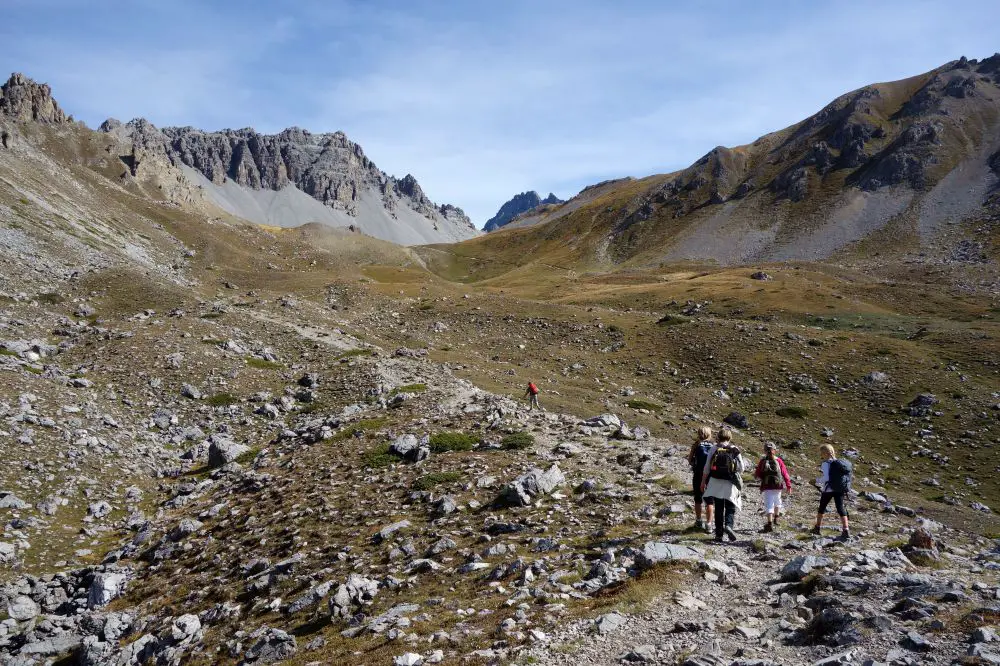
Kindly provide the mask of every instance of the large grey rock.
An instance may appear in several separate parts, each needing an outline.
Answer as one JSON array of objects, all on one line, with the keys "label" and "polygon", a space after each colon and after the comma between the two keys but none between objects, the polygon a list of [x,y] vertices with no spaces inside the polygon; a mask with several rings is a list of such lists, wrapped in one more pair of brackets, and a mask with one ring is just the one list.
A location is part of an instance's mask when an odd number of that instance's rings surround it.
[{"label": "large grey rock", "polygon": [[647,542],[643,547],[641,552],[636,557],[636,561],[642,568],[648,568],[660,563],[675,560],[696,560],[701,558],[701,553],[696,549],[683,545],[661,542]]},{"label": "large grey rock", "polygon": [[325,582],[312,587],[289,604],[286,611],[289,615],[297,613],[317,605],[328,595],[332,586],[332,582]]},{"label": "large grey rock", "polygon": [[626,621],[626,617],[618,613],[612,612],[598,617],[595,621],[595,628],[598,633],[603,635],[612,633],[617,631],[623,627]]},{"label": "large grey rock", "polygon": [[128,578],[126,574],[122,573],[99,573],[94,576],[93,581],[88,591],[88,608],[94,608],[106,605],[111,601],[121,595],[126,585]]},{"label": "large grey rock", "polygon": [[14,561],[16,557],[16,547],[12,543],[0,542],[0,564],[6,564]]},{"label": "large grey rock", "polygon": [[252,646],[247,650],[241,663],[248,664],[259,664],[272,663],[287,659],[295,653],[297,645],[294,637],[283,631],[265,626],[252,633],[249,638]]},{"label": "large grey rock", "polygon": [[419,462],[429,457],[430,453],[429,437],[425,436],[418,439],[414,434],[407,434],[397,438],[390,446],[390,451],[404,458],[413,462]]},{"label": "large grey rock", "polygon": [[77,648],[82,644],[83,638],[81,635],[69,632],[66,632],[40,641],[29,643],[23,646],[20,651],[21,655],[53,656],[67,653]]},{"label": "large grey rock", "polygon": [[41,610],[38,604],[30,597],[24,595],[15,597],[8,603],[7,610],[8,615],[15,620],[20,621],[28,621],[34,618],[40,614]]},{"label": "large grey rock", "polygon": [[381,543],[387,540],[395,534],[400,531],[410,527],[411,525],[410,521],[406,520],[402,520],[384,527],[374,536],[373,540],[377,543]]},{"label": "large grey rock", "polygon": [[557,465],[552,465],[548,470],[544,471],[538,468],[534,468],[522,475],[506,486],[498,499],[498,503],[509,506],[526,506],[532,504],[535,498],[550,494],[567,480]]},{"label": "large grey rock", "polygon": [[191,614],[185,614],[175,619],[171,626],[171,636],[174,641],[185,641],[194,637],[201,629],[201,622],[197,615]]},{"label": "large grey rock", "polygon": [[357,574],[351,574],[345,583],[338,586],[336,593],[330,597],[329,607],[332,618],[348,618],[352,616],[356,609],[370,604],[377,594],[379,587],[378,582]]},{"label": "large grey rock", "polygon": [[6,509],[21,510],[29,508],[31,505],[25,502],[12,493],[5,491],[0,491],[0,509]]},{"label": "large grey rock", "polygon": [[801,580],[815,569],[829,567],[832,563],[832,559],[821,556],[806,555],[797,557],[785,564],[780,573],[781,579],[786,582],[792,582]]},{"label": "large grey rock", "polygon": [[212,469],[225,466],[225,465],[235,461],[241,456],[249,451],[249,447],[235,442],[227,438],[223,437],[213,436],[210,440],[208,451],[208,466]]}]

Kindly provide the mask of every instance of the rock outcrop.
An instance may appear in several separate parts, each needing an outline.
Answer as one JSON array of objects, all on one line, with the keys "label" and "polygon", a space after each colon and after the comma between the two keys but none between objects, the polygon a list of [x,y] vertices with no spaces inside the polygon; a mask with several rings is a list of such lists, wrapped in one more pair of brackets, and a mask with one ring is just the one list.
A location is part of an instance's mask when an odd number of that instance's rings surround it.
[{"label": "rock outcrop", "polygon": [[543,200],[535,190],[518,194],[501,206],[497,214],[486,223],[482,230],[489,232],[494,231],[509,223],[519,216],[541,205],[563,203],[563,201],[551,193]]},{"label": "rock outcrop", "polygon": [[53,97],[50,86],[38,83],[20,73],[14,73],[0,89],[0,116],[7,116],[15,121],[24,122],[36,122],[48,124],[59,124],[67,122],[67,117]]}]

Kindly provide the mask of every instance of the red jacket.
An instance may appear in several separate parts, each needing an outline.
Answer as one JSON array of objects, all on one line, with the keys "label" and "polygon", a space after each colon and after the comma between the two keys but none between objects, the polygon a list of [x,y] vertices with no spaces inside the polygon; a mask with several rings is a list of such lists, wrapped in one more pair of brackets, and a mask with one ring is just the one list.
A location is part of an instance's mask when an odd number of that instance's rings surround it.
[{"label": "red jacket", "polygon": [[[780,457],[775,456],[782,476],[784,481],[784,488],[791,492],[792,487],[790,477],[784,462]],[[762,479],[765,456],[758,463],[754,475],[758,479]],[[761,490],[781,490],[783,486],[765,485],[762,480],[761,486]]]}]

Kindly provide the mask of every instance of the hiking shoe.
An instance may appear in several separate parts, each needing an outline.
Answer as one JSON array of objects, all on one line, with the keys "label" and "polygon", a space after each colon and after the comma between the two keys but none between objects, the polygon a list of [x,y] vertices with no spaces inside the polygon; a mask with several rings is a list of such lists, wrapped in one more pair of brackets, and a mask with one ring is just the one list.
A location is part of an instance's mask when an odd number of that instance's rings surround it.
[{"label": "hiking shoe", "polygon": [[720,535],[718,535],[713,538],[713,542],[720,544],[721,544],[725,541],[723,541],[723,537]]},{"label": "hiking shoe", "polygon": [[737,540],[737,536],[731,527],[725,527],[725,533],[731,542],[735,542]]},{"label": "hiking shoe", "polygon": [[773,531],[773,527],[771,523],[766,523],[761,531],[761,532],[765,533],[769,533]]},{"label": "hiking shoe", "polygon": [[701,530],[705,529],[705,525],[704,521],[700,520],[697,520],[694,525],[694,529]]},{"label": "hiking shoe", "polygon": [[813,528],[812,527],[811,533],[815,535],[820,535],[821,533],[821,528],[817,526]]},{"label": "hiking shoe", "polygon": [[845,541],[849,540],[851,536],[849,530],[843,530],[838,540]]}]

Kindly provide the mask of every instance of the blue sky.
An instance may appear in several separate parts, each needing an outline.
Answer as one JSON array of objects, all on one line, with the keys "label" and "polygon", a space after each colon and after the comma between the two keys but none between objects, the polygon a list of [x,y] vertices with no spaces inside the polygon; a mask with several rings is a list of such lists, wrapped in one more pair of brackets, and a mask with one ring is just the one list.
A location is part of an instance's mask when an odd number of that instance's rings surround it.
[{"label": "blue sky", "polygon": [[954,2],[788,2],[520,1],[499,2],[308,0],[269,2],[262,0],[1,0],[0,67],[50,83],[63,108],[95,127],[109,115],[125,120],[142,115],[158,125],[191,125],[207,129],[250,126],[267,133],[295,125],[317,132],[344,130],[383,171],[400,176],[412,172],[432,199],[462,206],[479,226],[511,195],[529,189],[569,197],[588,184],[612,177],[640,176],[683,168],[717,145],[738,145],[809,116],[838,95],[871,82],[891,80],[923,72],[962,55],[981,59],[999,50],[1000,2],[966,0],[956,12]]}]

